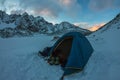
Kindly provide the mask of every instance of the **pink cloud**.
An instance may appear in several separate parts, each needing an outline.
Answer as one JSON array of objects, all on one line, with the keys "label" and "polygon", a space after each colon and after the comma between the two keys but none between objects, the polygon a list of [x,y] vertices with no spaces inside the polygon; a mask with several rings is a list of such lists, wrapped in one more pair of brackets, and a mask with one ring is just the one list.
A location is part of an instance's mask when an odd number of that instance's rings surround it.
[{"label": "pink cloud", "polygon": [[59,3],[65,6],[70,6],[72,4],[73,0],[58,0],[61,2]]}]

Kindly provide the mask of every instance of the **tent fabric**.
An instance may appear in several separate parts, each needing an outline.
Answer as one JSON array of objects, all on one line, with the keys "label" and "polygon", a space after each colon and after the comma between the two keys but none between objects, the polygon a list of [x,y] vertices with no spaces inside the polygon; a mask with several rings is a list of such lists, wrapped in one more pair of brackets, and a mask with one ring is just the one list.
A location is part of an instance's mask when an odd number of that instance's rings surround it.
[{"label": "tent fabric", "polygon": [[[93,49],[91,45],[85,36],[78,32],[71,32],[67,33],[64,35],[57,41],[56,42],[53,46],[49,53],[49,55],[52,55],[53,51],[57,49],[57,47],[58,49],[60,45],[64,44],[65,47],[65,42],[64,40],[68,39],[66,38],[70,38],[72,39],[71,42],[71,46],[69,43],[70,48],[71,47],[68,52],[69,52],[69,55],[67,55],[68,57],[67,56],[67,61],[65,65],[63,71],[64,69],[64,75],[68,75],[82,70],[87,62],[93,51]],[[65,51],[64,47],[63,46],[63,51]],[[67,47],[69,45],[67,44],[66,44]],[[66,42],[68,42],[67,40]]]}]

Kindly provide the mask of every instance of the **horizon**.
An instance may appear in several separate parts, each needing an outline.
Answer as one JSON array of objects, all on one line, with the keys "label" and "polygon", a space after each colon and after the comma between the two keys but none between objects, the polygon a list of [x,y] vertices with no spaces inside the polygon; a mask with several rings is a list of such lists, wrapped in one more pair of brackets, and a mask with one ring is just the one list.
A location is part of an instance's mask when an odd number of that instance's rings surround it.
[{"label": "horizon", "polygon": [[[90,29],[88,30],[94,31],[96,30],[111,20],[119,13],[120,13],[120,4],[119,6],[120,1],[118,0],[57,0],[59,1],[53,0],[46,0],[48,1],[40,0],[31,0],[27,1],[19,0],[1,0],[0,3],[0,10],[2,10],[9,14],[21,14],[25,12],[26,12],[30,15],[36,16],[40,16],[44,18],[45,20],[54,24],[64,22],[62,21],[66,21],[85,29]],[[31,4],[33,5],[28,5]]]}]

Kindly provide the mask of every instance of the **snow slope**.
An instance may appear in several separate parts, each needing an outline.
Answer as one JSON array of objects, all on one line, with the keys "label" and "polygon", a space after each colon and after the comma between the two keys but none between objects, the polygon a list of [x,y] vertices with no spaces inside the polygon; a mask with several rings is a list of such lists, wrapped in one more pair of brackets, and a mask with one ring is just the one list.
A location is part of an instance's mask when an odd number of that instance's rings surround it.
[{"label": "snow slope", "polygon": [[[45,47],[47,46],[51,46],[54,42],[55,41],[50,41],[54,38],[51,36],[40,35],[32,37],[12,38],[4,39],[0,38],[0,80],[59,80],[59,79],[63,73],[63,72],[60,67],[61,66],[51,66],[47,64],[43,58],[37,56],[37,51],[41,50]],[[65,80],[119,80],[120,78],[120,35],[119,37],[120,31],[120,18],[119,18],[116,23],[116,19],[104,26],[103,28],[87,37],[92,45],[94,49],[94,53],[93,53],[83,71],[76,74],[65,77]]]},{"label": "snow slope", "polygon": [[119,16],[119,20],[118,17],[114,19],[107,24],[101,29],[97,31],[89,36],[87,36],[87,37],[92,45],[94,49],[94,52],[90,58],[87,65],[86,65],[84,70],[81,72],[77,74],[70,76],[66,77],[66,79],[64,80],[120,80],[120,35],[119,37],[120,31],[120,14]]},{"label": "snow slope", "polygon": [[[4,39],[0,38],[0,80],[42,80],[59,80],[63,72],[60,67],[61,66],[51,66],[47,64],[43,58],[37,56],[37,51],[42,49],[47,46],[51,46],[54,42],[52,40],[51,42],[52,38],[51,36],[40,35],[42,36],[29,37],[21,38],[14,38]],[[87,37],[90,41],[95,50],[84,70],[82,72],[69,76],[65,77],[65,80],[119,80],[120,78],[119,73],[120,75],[120,37],[117,35],[120,34],[120,30],[116,28],[114,28],[101,34],[97,33],[93,34],[92,35]]]},{"label": "snow slope", "polygon": [[[37,52],[47,46],[51,46],[54,42],[50,41],[52,40],[52,37],[46,36],[41,36],[43,35],[35,37],[19,38],[14,38],[4,39],[0,38],[0,80],[47,80],[51,79],[52,80],[53,78],[56,80],[60,77],[56,77],[54,78],[54,76],[58,76],[63,73],[59,66],[51,66],[46,63],[43,59],[38,56]],[[53,73],[55,74],[50,74]]]},{"label": "snow slope", "polygon": [[119,33],[120,35],[120,29],[117,29],[117,26],[112,26],[112,28],[100,34],[101,33],[97,32],[88,37],[94,48],[94,50],[95,50],[88,63],[85,70],[85,75],[84,77],[83,75],[81,80],[89,80],[87,79],[92,80],[119,80],[120,78],[120,74],[119,76],[120,72],[120,38]]}]

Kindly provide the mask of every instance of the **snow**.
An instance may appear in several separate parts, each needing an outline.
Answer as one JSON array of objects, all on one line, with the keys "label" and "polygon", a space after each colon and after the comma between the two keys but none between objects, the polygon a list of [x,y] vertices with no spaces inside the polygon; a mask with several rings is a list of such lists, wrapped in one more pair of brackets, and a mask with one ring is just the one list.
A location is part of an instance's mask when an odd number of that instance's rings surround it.
[{"label": "snow", "polygon": [[[0,80],[31,80],[46,80],[53,79],[54,77],[54,75],[58,76],[63,73],[59,66],[51,66],[46,63],[44,59],[39,57],[37,53],[39,50],[43,50],[43,48],[47,46],[51,46],[54,42],[50,41],[52,40],[52,37],[46,36],[41,35],[41,36],[30,37],[20,38],[14,38],[4,39],[0,38]],[[58,77],[54,78],[57,80]],[[51,73],[55,73],[55,74],[51,74]]]},{"label": "snow", "polygon": [[0,25],[0,29],[9,28],[7,27],[14,28],[17,26],[13,23],[10,23],[8,24],[1,22]]},{"label": "snow", "polygon": [[[85,71],[86,72],[86,76],[81,79],[82,80],[88,80],[86,79],[93,80],[119,80],[120,78],[119,73],[120,75],[120,39],[119,35],[120,33],[120,29],[117,29],[118,26],[112,25],[112,27],[111,27],[105,31],[101,33],[99,32],[101,31],[99,31],[95,33],[94,33],[88,37],[88,38],[93,46],[95,51],[94,52],[92,56],[89,61]],[[95,36],[92,35],[97,35]]]},{"label": "snow", "polygon": [[[40,35],[38,36],[29,37],[17,38],[12,38],[4,39],[0,38],[0,80],[59,80],[59,79],[63,73],[60,66],[51,66],[47,64],[45,60],[41,57],[38,56],[37,53],[39,50],[43,50],[44,47],[53,45],[55,41],[52,41],[53,37],[52,36]],[[99,31],[96,32],[87,37],[92,45],[94,49],[94,53],[93,53],[83,71],[73,75],[67,76],[66,75],[65,80],[119,80],[120,78],[120,39],[119,35],[120,33],[120,29],[116,28],[120,25],[115,24],[117,25],[113,25],[105,31],[100,31],[104,29],[104,28]]]},{"label": "snow", "polygon": [[[2,11],[0,11],[0,17],[1,15],[0,22],[0,26],[1,34],[0,36],[5,37],[13,37],[18,35],[22,35],[21,36],[33,34],[33,35],[37,33],[40,34],[38,33],[51,34],[59,34],[68,32],[77,30],[78,31],[82,33],[82,34],[86,34],[90,33],[90,31],[85,29],[84,29],[77,27],[76,29],[76,26],[68,22],[62,22],[59,24],[52,25],[54,24],[47,22],[46,19],[45,21],[43,17],[39,16],[35,17],[31,15],[30,15],[27,13],[26,12],[21,15],[13,14],[6,14],[6,12]],[[27,33],[25,34],[20,33],[24,30]],[[11,28],[13,28],[11,32],[9,32],[10,27]],[[11,34],[10,36],[8,33],[8,32]],[[17,31],[17,35],[16,33]]]},{"label": "snow", "polygon": [[94,49],[94,52],[90,58],[88,62],[83,71],[77,74],[70,76],[66,77],[66,79],[64,80],[119,80],[120,78],[120,39],[119,35],[120,33],[120,29],[116,28],[119,26],[114,25],[113,24],[110,28],[103,32],[102,30],[96,32],[87,37],[92,45]]}]

